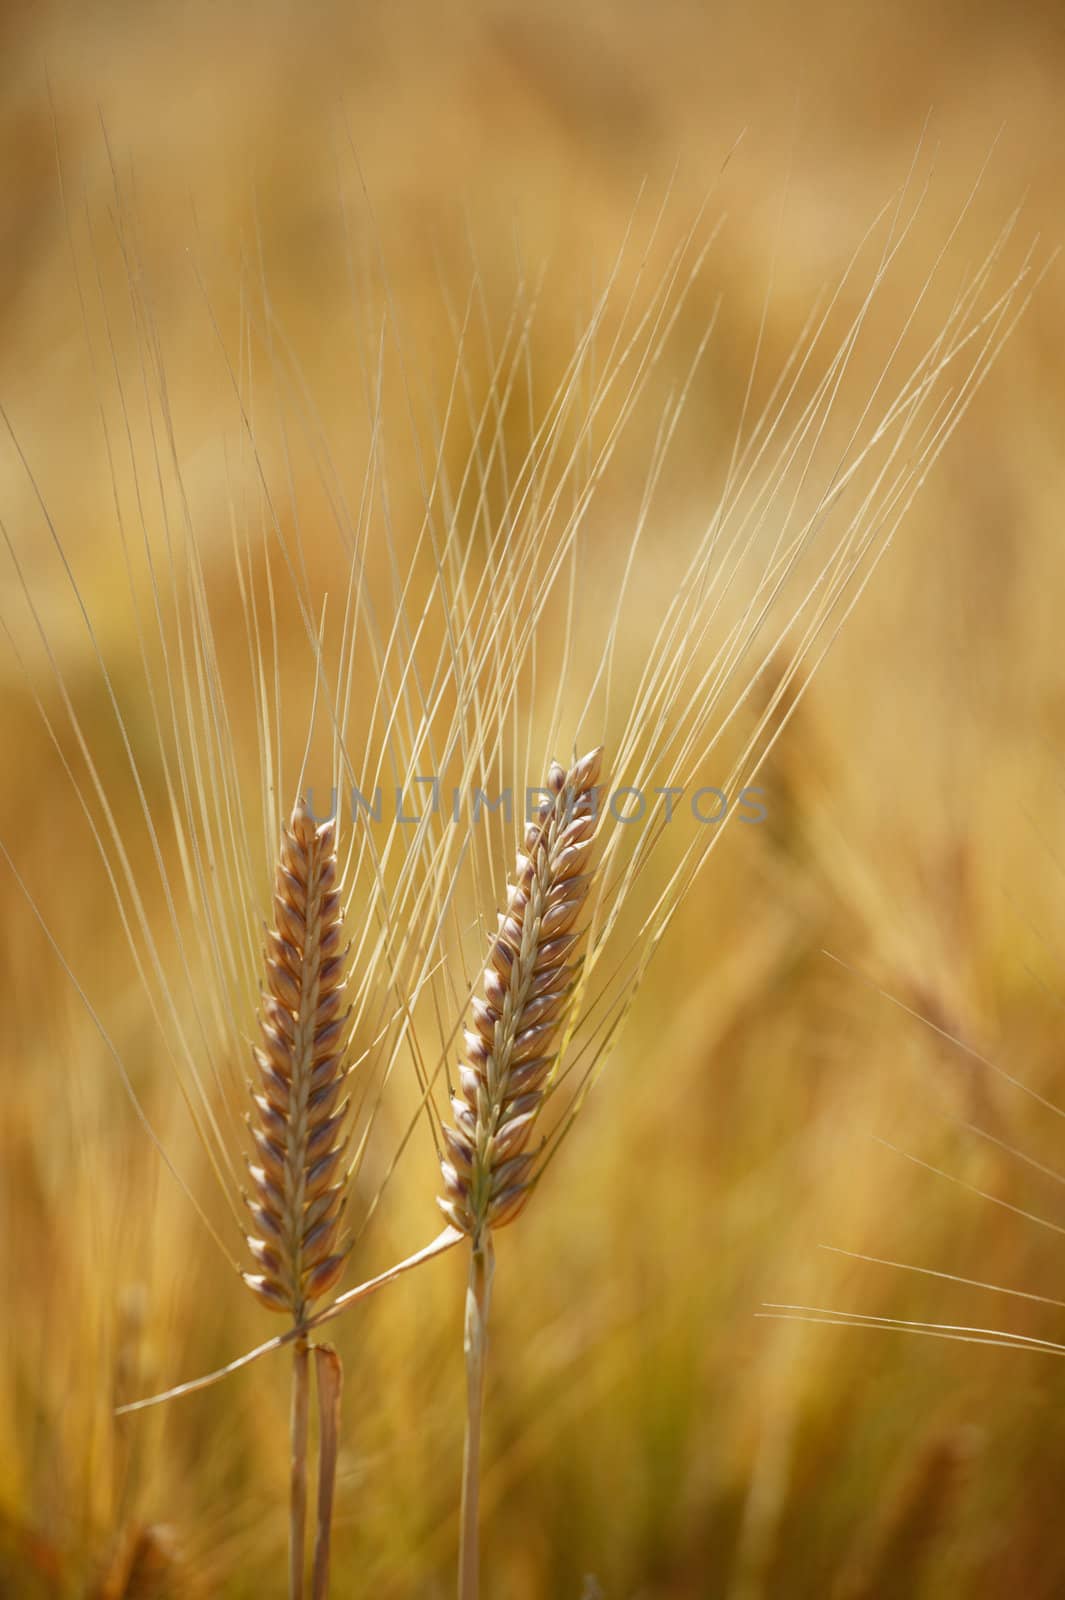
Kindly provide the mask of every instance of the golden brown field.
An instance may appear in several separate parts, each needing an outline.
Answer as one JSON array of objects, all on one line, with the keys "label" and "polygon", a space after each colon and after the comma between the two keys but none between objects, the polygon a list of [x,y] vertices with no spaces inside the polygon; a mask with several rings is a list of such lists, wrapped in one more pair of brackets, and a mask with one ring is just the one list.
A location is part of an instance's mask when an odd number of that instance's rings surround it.
[{"label": "golden brown field", "polygon": [[[237,1279],[243,1094],[276,816],[292,807],[303,757],[320,788],[336,775],[335,709],[359,780],[414,771],[523,784],[603,739],[618,782],[658,771],[623,745],[658,629],[719,506],[752,530],[706,630],[675,635],[669,726],[721,734],[696,767],[705,785],[725,783],[754,737],[767,820],[728,826],[685,891],[578,1116],[523,1217],[497,1240],[482,1479],[482,1592],[493,1600],[908,1600],[1065,1594],[1058,1504],[1065,1475],[1065,1074],[1063,1056],[1065,678],[1061,642],[1065,286],[1060,265],[1065,13],[1058,6],[645,5],[7,5],[0,16],[0,607],[2,1086],[0,1125],[0,1595],[16,1600],[285,1595],[288,1369],[274,1354],[203,1393],[116,1420],[114,1406],[207,1372],[280,1331]],[[462,1011],[517,838],[499,817],[468,841],[439,819],[440,861],[404,833],[384,862],[360,855],[347,911],[366,1001],[354,1031],[369,1132],[353,1198],[352,1286],[431,1240],[439,1176],[422,1088]],[[457,1251],[410,1273],[329,1325],[346,1370],[331,1593],[399,1600],[453,1593],[462,1448],[464,1264]],[[900,500],[877,488],[882,419],[971,286],[974,335],[940,377],[925,422],[972,398],[924,482],[923,432],[903,443]],[[785,619],[831,563],[865,493],[885,517],[809,651]],[[870,450],[754,629],[747,607],[784,531],[812,516],[857,441]],[[697,831],[683,814],[648,859],[619,921],[617,960],[654,909]],[[786,435],[857,325],[815,445],[788,459]],[[736,627],[749,646],[714,696],[699,674]],[[527,597],[575,528],[527,638]],[[556,418],[558,451],[522,478],[544,418]],[[762,411],[782,427],[737,473]],[[522,483],[542,509],[510,519]]]}]

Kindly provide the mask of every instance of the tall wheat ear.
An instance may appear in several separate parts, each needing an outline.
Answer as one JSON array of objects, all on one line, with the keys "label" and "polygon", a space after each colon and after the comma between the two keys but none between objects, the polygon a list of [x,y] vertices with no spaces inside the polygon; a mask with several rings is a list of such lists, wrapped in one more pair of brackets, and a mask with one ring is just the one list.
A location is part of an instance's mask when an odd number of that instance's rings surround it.
[{"label": "tall wheat ear", "polygon": [[459,1067],[458,1091],[452,1099],[453,1126],[444,1125],[443,1194],[437,1201],[449,1222],[471,1241],[464,1338],[468,1390],[460,1539],[459,1600],[476,1600],[479,1584],[478,1519],[480,1446],[488,1320],[494,1262],[493,1231],[514,1219],[526,1204],[536,1173],[538,1151],[528,1147],[557,1059],[551,1050],[565,1021],[576,986],[584,931],[578,925],[594,875],[592,863],[598,819],[603,750],[595,749],[568,770],[553,762],[548,775],[545,796],[527,830],[484,970],[481,994],[473,999]]},{"label": "tall wheat ear", "polygon": [[[334,819],[318,824],[301,798],[282,832],[273,898],[273,926],[267,929],[264,952],[266,983],[260,1015],[261,1043],[253,1049],[258,1076],[249,1123],[259,1163],[248,1165],[253,1191],[245,1197],[258,1233],[246,1239],[258,1271],[241,1274],[263,1306],[290,1315],[299,1329],[316,1301],[337,1286],[349,1251],[341,1233],[346,1199],[347,1099],[341,1099],[347,1074],[346,958]],[[315,1346],[320,1412],[318,1519],[313,1578],[315,1600],[327,1594],[341,1367],[334,1350]],[[304,1334],[293,1342],[289,1588],[291,1600],[300,1600],[304,1589],[310,1343]]]}]

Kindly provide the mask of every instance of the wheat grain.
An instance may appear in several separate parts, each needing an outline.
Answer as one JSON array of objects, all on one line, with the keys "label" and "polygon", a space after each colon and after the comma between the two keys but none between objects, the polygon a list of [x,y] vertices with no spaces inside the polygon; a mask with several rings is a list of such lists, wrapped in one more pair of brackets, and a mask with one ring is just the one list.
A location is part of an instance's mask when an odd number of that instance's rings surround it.
[{"label": "wheat grain", "polygon": [[340,1237],[344,1206],[347,1099],[338,1105],[347,1072],[343,934],[334,820],[318,825],[301,799],[283,831],[274,892],[274,927],[267,932],[265,956],[267,987],[260,1016],[261,1042],[254,1050],[261,1090],[252,1094],[255,1112],[250,1124],[260,1164],[248,1167],[255,1192],[246,1200],[259,1232],[247,1241],[259,1271],[242,1275],[263,1306],[291,1314],[298,1324],[315,1301],[336,1286],[348,1254]]},{"label": "wheat grain", "polygon": [[604,753],[599,748],[579,760],[569,772],[555,762],[549,772],[546,797],[529,825],[484,974],[482,996],[472,1000],[471,1026],[465,1033],[458,1092],[451,1101],[456,1125],[442,1128],[447,1157],[441,1162],[445,1192],[438,1202],[449,1221],[480,1247],[487,1231],[513,1220],[527,1199],[537,1155],[526,1150],[555,1060],[549,1050],[565,1018],[575,981],[582,933],[574,929],[593,879],[589,869],[598,820],[598,781]]}]

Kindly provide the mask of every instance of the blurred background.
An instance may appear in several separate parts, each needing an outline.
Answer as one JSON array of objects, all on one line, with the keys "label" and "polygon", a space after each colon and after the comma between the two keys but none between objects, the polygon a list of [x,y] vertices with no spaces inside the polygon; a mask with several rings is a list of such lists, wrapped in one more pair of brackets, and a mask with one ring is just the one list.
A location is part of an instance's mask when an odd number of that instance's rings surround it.
[{"label": "blurred background", "polygon": [[[1020,207],[999,271],[1004,288],[1034,238],[1041,267],[1059,245],[1065,16],[1057,5],[607,4],[21,5],[0,12],[0,520],[3,524],[0,836],[41,913],[42,927],[7,864],[0,873],[3,1113],[0,1117],[0,1594],[16,1599],[280,1594],[285,1538],[287,1372],[266,1361],[209,1393],[116,1425],[111,1405],[211,1367],[273,1333],[211,1243],[128,1102],[116,1064],[52,947],[58,943],[114,1042],[172,1162],[216,1220],[215,1188],[63,762],[92,790],[87,757],[63,717],[72,703],[134,868],[146,872],[145,918],[166,925],[111,700],[117,694],[153,806],[166,802],[136,633],[168,571],[128,573],[119,534],[180,500],[197,537],[223,666],[246,649],[230,540],[264,511],[249,435],[315,576],[328,574],[336,499],[359,504],[378,377],[397,548],[423,508],[416,438],[432,442],[457,362],[479,406],[508,316],[537,298],[528,365],[535,409],[545,406],[612,271],[611,307],[644,302],[703,203],[713,243],[589,525],[605,561],[638,512],[659,420],[717,306],[713,338],[689,391],[635,583],[653,624],[665,555],[710,517],[746,403],[764,404],[804,324],[910,173],[923,201],[855,364],[866,385],[841,391],[832,426],[845,439],[939,252],[943,274],[920,308],[932,329]],[[1060,645],[1064,281],[1053,264],[764,770],[769,824],[730,832],[677,916],[603,1078],[528,1212],[498,1247],[484,1488],[485,1592],[512,1600],[1061,1595],[1065,1569],[1057,1518],[1065,1456],[1065,1376],[1058,1353],[758,1316],[768,1302],[1057,1341],[1065,1337],[1062,1003],[1065,687]],[[333,1327],[347,1370],[334,1592],[401,1598],[451,1593],[461,1452],[463,1266],[456,1254],[407,1279]],[[433,1228],[431,1150],[424,1138],[360,1240],[357,1271],[367,1274],[427,1240]],[[371,1193],[405,1128],[412,1097],[398,1083],[376,1126]],[[282,594],[277,626],[304,674],[291,716],[306,716],[307,642]],[[846,280],[840,315],[861,305],[877,250]],[[402,359],[375,369],[384,322],[402,329]],[[444,431],[457,479],[471,442],[463,421]],[[640,619],[618,647],[622,682],[639,661]],[[389,558],[378,540],[369,579],[389,589]],[[457,338],[474,280],[476,336]],[[520,460],[522,406],[504,428]]]}]

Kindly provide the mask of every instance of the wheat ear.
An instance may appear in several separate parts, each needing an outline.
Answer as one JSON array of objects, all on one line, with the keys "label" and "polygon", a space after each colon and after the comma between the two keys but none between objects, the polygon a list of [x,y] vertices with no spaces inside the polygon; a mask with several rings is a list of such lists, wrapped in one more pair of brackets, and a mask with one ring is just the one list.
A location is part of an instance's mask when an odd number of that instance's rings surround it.
[{"label": "wheat ear", "polygon": [[449,1221],[472,1241],[464,1336],[468,1396],[464,1460],[458,1592],[461,1600],[475,1600],[478,1590],[478,1506],[480,1445],[488,1317],[493,1271],[492,1231],[514,1219],[525,1204],[535,1173],[537,1153],[527,1148],[556,1061],[551,1049],[563,1024],[575,988],[583,930],[576,928],[592,882],[591,860],[599,814],[597,782],[602,766],[601,748],[580,759],[568,772],[556,762],[550,768],[543,800],[529,825],[484,972],[481,995],[472,1001],[471,1026],[465,1031],[458,1089],[451,1102],[455,1125],[444,1127],[443,1196],[437,1201]]},{"label": "wheat ear", "polygon": [[[334,820],[318,825],[301,799],[282,833],[274,895],[274,925],[266,933],[265,958],[266,985],[260,1016],[261,1041],[254,1052],[259,1078],[249,1122],[259,1161],[248,1166],[254,1192],[245,1198],[258,1230],[247,1242],[259,1271],[242,1275],[263,1306],[290,1314],[299,1328],[314,1303],[338,1283],[348,1253],[341,1235],[345,1193],[346,1119],[348,1100],[340,1101],[347,1072],[345,962]],[[290,1597],[298,1600],[303,1592],[308,1412],[309,1345],[303,1336],[294,1343],[291,1419]],[[328,1539],[323,1546],[320,1505],[318,1562],[328,1569]]]}]

